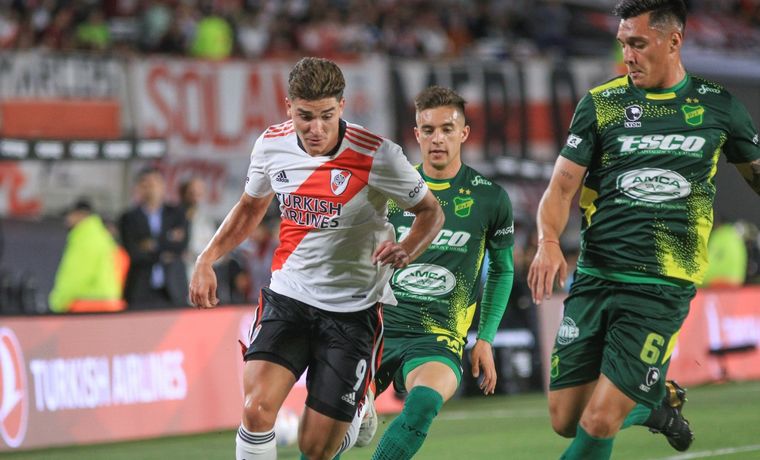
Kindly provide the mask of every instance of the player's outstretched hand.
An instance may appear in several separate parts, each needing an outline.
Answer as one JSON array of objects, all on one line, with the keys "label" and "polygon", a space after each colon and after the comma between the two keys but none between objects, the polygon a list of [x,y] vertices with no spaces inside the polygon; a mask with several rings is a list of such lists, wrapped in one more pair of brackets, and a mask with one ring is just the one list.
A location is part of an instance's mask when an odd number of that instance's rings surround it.
[{"label": "player's outstretched hand", "polygon": [[558,243],[553,241],[546,241],[539,244],[536,254],[529,269],[528,278],[528,282],[534,303],[539,304],[545,299],[549,299],[552,295],[555,279],[559,274],[559,283],[560,287],[564,288],[564,282],[567,276],[567,264]]},{"label": "player's outstretched hand", "polygon": [[189,287],[189,297],[191,304],[198,308],[205,309],[214,307],[220,302],[216,296],[217,280],[214,270],[210,264],[196,264]]},{"label": "player's outstretched hand", "polygon": [[485,395],[494,394],[497,378],[492,348],[491,344],[487,341],[478,339],[475,344],[471,352],[472,374],[476,379],[480,377],[482,369],[483,377],[479,386]]},{"label": "player's outstretched hand", "polygon": [[410,261],[410,257],[407,251],[401,244],[391,241],[384,241],[377,247],[372,256],[372,264],[390,265],[394,268],[402,268],[407,266]]}]

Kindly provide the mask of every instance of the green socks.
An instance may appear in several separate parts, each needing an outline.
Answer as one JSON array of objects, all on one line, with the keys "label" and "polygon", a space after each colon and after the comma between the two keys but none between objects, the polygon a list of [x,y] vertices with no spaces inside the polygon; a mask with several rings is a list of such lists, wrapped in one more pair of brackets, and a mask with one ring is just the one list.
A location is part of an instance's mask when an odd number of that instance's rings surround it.
[{"label": "green socks", "polygon": [[641,404],[637,404],[631,411],[623,422],[621,429],[624,429],[634,425],[645,425],[645,423],[653,412],[651,409]]},{"label": "green socks", "polygon": [[578,424],[575,438],[568,448],[561,456],[559,460],[606,460],[610,459],[614,438],[596,438],[591,436]]},{"label": "green socks", "polygon": [[402,413],[394,419],[385,432],[381,439],[377,449],[372,456],[372,460],[410,460],[423,444],[428,432],[430,425],[442,406],[444,401],[440,394],[431,388],[423,386],[417,386],[410,391],[406,399]]}]

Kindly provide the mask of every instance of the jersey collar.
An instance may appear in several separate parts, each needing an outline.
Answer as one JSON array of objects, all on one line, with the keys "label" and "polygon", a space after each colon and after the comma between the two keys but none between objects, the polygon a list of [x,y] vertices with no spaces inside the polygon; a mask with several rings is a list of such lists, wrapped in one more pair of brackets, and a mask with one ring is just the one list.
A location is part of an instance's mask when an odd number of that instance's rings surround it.
[{"label": "jersey collar", "polygon": [[667,100],[674,99],[682,94],[690,82],[692,80],[687,72],[685,76],[679,83],[669,88],[659,89],[641,89],[636,87],[628,77],[629,86],[645,98],[651,100]]},{"label": "jersey collar", "polygon": [[430,189],[434,191],[439,191],[448,189],[451,187],[451,183],[456,181],[459,176],[463,173],[464,169],[464,164],[462,163],[458,171],[454,177],[445,179],[437,179],[431,178],[425,175],[424,170],[421,163],[416,166],[420,174],[427,184]]}]

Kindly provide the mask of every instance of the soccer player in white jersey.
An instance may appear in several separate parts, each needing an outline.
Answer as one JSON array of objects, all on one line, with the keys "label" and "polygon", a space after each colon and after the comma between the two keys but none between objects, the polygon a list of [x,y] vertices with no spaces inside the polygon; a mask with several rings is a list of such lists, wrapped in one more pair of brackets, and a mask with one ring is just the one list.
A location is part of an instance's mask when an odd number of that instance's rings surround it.
[{"label": "soccer player in white jersey", "polygon": [[[242,422],[236,438],[236,459],[252,460],[277,458],[273,428],[277,413],[292,387],[307,367],[307,399],[298,437],[303,459],[333,459],[372,379],[382,344],[382,304],[397,304],[388,282],[393,268],[402,268],[423,252],[441,228],[445,217],[423,179],[407,160],[399,146],[343,119],[345,79],[337,65],[325,59],[304,58],[295,65],[289,76],[286,104],[290,120],[267,129],[255,142],[243,194],[197,260],[190,287],[190,299],[198,308],[211,308],[218,303],[213,263],[238,245],[256,228],[276,194],[281,212],[280,244],[275,253],[270,287],[263,289],[251,328],[250,345],[245,353],[244,388],[245,394]],[[408,235],[400,244],[395,242],[393,227],[386,221],[386,204],[389,197],[417,216]]]}]

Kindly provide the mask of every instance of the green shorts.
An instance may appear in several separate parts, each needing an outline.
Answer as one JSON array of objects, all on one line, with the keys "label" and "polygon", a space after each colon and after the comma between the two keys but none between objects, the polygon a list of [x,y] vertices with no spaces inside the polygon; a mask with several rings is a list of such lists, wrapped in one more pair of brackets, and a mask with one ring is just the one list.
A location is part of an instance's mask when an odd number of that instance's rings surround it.
[{"label": "green shorts", "polygon": [[375,375],[376,394],[381,394],[392,382],[397,392],[406,392],[405,381],[408,374],[414,369],[427,362],[437,361],[449,366],[456,375],[457,383],[461,382],[462,371],[460,354],[456,353],[452,348],[461,349],[461,345],[458,341],[452,347],[452,340],[447,336],[428,334],[421,334],[413,336],[398,336],[391,333],[385,333],[381,364]]},{"label": "green shorts", "polygon": [[665,394],[665,379],[670,357],[675,346],[680,328],[689,310],[690,302],[696,293],[694,287],[681,287],[653,284],[632,284],[610,281],[584,274],[577,273],[569,295],[564,304],[564,316],[557,334],[551,358],[550,389],[554,390],[581,385],[596,380],[601,372],[632,400],[650,407],[658,406]]}]

